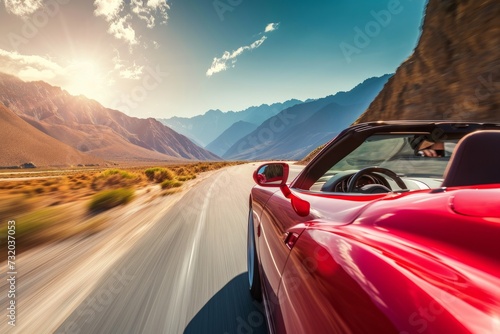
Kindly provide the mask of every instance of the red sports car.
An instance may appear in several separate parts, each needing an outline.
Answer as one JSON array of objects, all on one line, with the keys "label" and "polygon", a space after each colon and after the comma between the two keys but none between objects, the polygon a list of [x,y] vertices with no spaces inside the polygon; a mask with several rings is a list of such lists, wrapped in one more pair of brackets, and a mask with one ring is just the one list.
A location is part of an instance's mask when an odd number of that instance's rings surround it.
[{"label": "red sports car", "polygon": [[432,122],[376,122],[356,125],[342,132],[315,157],[291,183],[287,183],[289,167],[286,163],[270,163],[260,166],[253,175],[257,185],[251,190],[248,229],[248,272],[251,295],[257,299],[263,298],[269,331],[273,333],[440,333],[500,333],[500,124]]}]

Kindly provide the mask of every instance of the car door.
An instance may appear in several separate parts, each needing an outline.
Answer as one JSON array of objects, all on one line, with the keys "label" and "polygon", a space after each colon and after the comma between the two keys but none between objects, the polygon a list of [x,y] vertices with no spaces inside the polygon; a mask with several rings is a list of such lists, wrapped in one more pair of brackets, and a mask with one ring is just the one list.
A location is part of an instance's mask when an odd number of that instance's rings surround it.
[{"label": "car door", "polygon": [[367,202],[371,200],[372,196],[364,196],[362,201],[358,196],[330,195],[301,190],[293,190],[296,195],[310,204],[309,214],[301,217],[294,209],[289,198],[285,197],[281,191],[276,191],[267,201],[262,207],[262,212],[256,220],[257,224],[256,244],[259,250],[259,257],[262,269],[262,283],[264,290],[264,298],[269,310],[272,314],[272,318],[275,322],[274,326],[278,329],[284,326],[282,319],[280,305],[280,286],[285,265],[289,256],[293,240],[287,238],[297,238],[305,228],[307,223],[318,222],[325,219],[338,221],[340,225],[350,222]]},{"label": "car door", "polygon": [[313,216],[301,217],[295,212],[290,204],[290,200],[286,198],[279,190],[270,197],[262,211],[258,220],[254,220],[257,224],[256,228],[257,230],[256,245],[259,250],[258,252],[261,265],[262,281],[262,286],[264,290],[264,299],[272,318],[276,322],[272,325],[277,329],[281,328],[280,314],[278,293],[282,272],[291,249],[285,243],[288,231],[293,227],[309,220],[314,219]]}]

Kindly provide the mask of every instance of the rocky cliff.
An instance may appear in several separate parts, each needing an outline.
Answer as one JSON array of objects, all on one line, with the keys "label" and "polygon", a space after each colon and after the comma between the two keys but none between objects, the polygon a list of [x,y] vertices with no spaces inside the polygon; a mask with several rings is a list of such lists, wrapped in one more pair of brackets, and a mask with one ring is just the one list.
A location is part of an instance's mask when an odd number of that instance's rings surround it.
[{"label": "rocky cliff", "polygon": [[449,120],[500,121],[500,2],[496,0],[429,0],[426,11],[421,38],[412,56],[401,65],[382,91],[371,104],[367,110],[356,122],[380,120],[419,120],[426,119]]}]

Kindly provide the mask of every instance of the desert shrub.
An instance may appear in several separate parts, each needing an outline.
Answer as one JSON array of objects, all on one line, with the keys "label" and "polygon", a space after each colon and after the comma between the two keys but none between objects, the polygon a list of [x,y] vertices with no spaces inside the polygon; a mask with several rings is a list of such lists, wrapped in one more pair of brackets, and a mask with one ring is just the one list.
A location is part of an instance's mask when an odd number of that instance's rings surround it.
[{"label": "desert shrub", "polygon": [[106,178],[107,177],[113,176],[116,175],[120,175],[120,177],[127,179],[132,179],[136,177],[136,175],[127,171],[116,169],[108,169],[100,173],[101,176]]},{"label": "desert shrub", "polygon": [[[50,207],[52,208],[44,208],[32,211],[24,215],[21,215],[16,221],[16,237],[19,237],[32,234],[54,225],[64,218],[64,213],[58,208]],[[6,226],[2,226],[1,233],[6,232]]]},{"label": "desert shrub", "polygon": [[11,182],[5,181],[7,182],[0,182],[0,189],[8,189],[6,190],[14,189],[16,186],[15,182]]},{"label": "desert shrub", "polygon": [[[12,219],[13,217],[17,217],[29,211],[33,210],[36,204],[36,200],[30,199],[23,195],[17,194],[19,195],[10,195],[6,197],[0,197],[0,225],[8,220]],[[0,234],[1,235],[5,234]]]},{"label": "desert shrub", "polygon": [[157,183],[160,183],[166,180],[173,180],[175,176],[175,173],[171,170],[167,168],[164,168],[157,167],[153,168],[149,168],[145,170],[145,173],[148,179],[148,180],[153,181]]},{"label": "desert shrub", "polygon": [[79,174],[75,177],[77,177],[77,179],[83,180],[87,180],[91,177],[89,175],[82,173],[83,174]]},{"label": "desert shrub", "polygon": [[93,212],[98,212],[107,210],[120,205],[128,203],[132,200],[134,195],[134,191],[130,189],[124,188],[119,189],[115,189],[105,190],[98,193],[94,195],[91,199],[89,203],[89,210]]},{"label": "desert shrub", "polygon": [[195,170],[195,166],[193,165],[189,166],[186,166],[184,170],[183,175],[195,174],[196,173]]},{"label": "desert shrub", "polygon": [[184,167],[180,167],[175,170],[175,171],[178,176],[183,175],[187,172],[186,171]]},{"label": "desert shrub", "polygon": [[178,187],[182,186],[183,183],[181,181],[173,180],[164,180],[161,184],[161,188],[164,189],[178,188]]},{"label": "desert shrub", "polygon": [[188,175],[179,176],[178,179],[179,181],[184,182],[189,180],[197,178],[196,177],[196,175],[192,174]]},{"label": "desert shrub", "polygon": [[50,179],[45,181],[42,184],[43,186],[48,187],[53,185],[57,183],[57,181],[52,179],[51,181]]},{"label": "desert shrub", "polygon": [[212,163],[210,166],[212,170],[216,170],[224,167],[228,165],[227,163],[223,162],[215,162],[217,163]]},{"label": "desert shrub", "polygon": [[71,186],[71,190],[76,190],[81,189],[86,187],[86,186],[83,182],[79,181],[76,182],[72,184],[74,185]]},{"label": "desert shrub", "polygon": [[110,189],[128,188],[142,181],[142,177],[138,174],[116,169],[109,169],[97,174],[93,178],[91,185],[92,189],[97,190],[106,189]]},{"label": "desert shrub", "polygon": [[145,170],[145,174],[149,181],[153,181],[154,179],[154,174],[157,169],[160,169],[158,168],[149,168]]},{"label": "desert shrub", "polygon": [[[28,249],[44,243],[49,243],[68,238],[81,233],[91,234],[99,232],[105,228],[106,218],[101,216],[82,217],[78,210],[75,210],[73,206],[60,206],[55,203],[49,207],[39,208],[23,214],[18,215],[16,219],[16,239],[20,240],[17,246],[16,253],[20,253]],[[0,224],[0,235],[7,235],[7,224]]]},{"label": "desert shrub", "polygon": [[196,173],[205,172],[209,170],[210,170],[210,166],[207,164],[199,164],[194,167],[194,170]]}]

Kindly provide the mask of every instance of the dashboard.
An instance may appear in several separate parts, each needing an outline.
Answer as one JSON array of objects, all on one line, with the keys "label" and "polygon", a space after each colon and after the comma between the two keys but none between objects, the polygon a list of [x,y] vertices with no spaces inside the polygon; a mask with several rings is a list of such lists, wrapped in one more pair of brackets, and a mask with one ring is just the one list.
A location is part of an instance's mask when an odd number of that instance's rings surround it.
[{"label": "dashboard", "polygon": [[[376,184],[384,186],[391,189],[390,185],[385,178],[376,174],[372,173],[370,174],[366,174],[360,177],[356,182],[354,189],[360,191],[365,185],[374,185]],[[343,177],[332,185],[329,191],[334,192],[348,192],[348,187],[350,182],[354,175],[352,174],[347,176]]]},{"label": "dashboard", "polygon": [[[360,193],[368,193],[368,189],[378,188],[379,192],[389,192],[395,190],[400,190],[396,183],[390,177],[377,173],[367,173],[358,178],[354,187],[354,191]],[[356,170],[339,172],[333,175],[326,176],[318,181],[310,190],[324,192],[347,193],[350,181],[356,173]],[[401,177],[409,190],[417,190],[437,188],[441,186],[442,179],[419,177]],[[381,187],[376,187],[375,185],[379,185]]]}]

